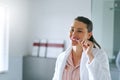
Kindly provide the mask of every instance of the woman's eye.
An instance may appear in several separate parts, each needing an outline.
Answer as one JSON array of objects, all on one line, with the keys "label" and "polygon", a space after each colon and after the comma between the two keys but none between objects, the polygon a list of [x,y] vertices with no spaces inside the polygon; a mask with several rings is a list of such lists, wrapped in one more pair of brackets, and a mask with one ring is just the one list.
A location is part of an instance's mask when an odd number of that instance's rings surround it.
[{"label": "woman's eye", "polygon": [[77,32],[81,32],[83,31],[79,31]]},{"label": "woman's eye", "polygon": [[75,29],[71,29],[72,33],[74,30]]}]

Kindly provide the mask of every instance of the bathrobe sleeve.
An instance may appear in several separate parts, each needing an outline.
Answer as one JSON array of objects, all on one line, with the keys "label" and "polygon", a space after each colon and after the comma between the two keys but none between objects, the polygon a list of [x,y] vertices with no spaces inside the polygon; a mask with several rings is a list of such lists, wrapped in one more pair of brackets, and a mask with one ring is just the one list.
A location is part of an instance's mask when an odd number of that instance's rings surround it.
[{"label": "bathrobe sleeve", "polygon": [[65,55],[64,51],[63,53],[61,53],[58,57],[56,61],[55,70],[52,80],[61,80],[62,70],[61,70],[63,67],[63,63]]},{"label": "bathrobe sleeve", "polygon": [[58,80],[58,68],[57,70],[58,66],[58,58],[56,61],[55,70],[52,80]]},{"label": "bathrobe sleeve", "polygon": [[94,57],[93,61],[92,61],[89,65],[87,61],[86,66],[87,67],[89,76],[89,80],[111,80],[110,72],[109,68],[109,64],[107,55],[104,51],[100,50],[101,51],[97,51],[95,56]]}]

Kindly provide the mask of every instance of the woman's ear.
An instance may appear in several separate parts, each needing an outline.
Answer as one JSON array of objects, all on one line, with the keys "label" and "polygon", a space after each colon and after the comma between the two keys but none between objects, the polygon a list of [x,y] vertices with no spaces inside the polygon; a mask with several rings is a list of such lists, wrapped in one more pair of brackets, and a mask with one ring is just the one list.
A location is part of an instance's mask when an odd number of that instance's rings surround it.
[{"label": "woman's ear", "polygon": [[88,35],[88,39],[90,39],[92,35],[92,32],[89,32]]}]

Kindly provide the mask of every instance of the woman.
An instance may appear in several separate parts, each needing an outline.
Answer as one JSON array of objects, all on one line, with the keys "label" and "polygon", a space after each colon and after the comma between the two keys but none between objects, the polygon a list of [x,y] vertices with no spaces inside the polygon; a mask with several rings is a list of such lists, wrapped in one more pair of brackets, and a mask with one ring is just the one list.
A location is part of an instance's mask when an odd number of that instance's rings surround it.
[{"label": "woman", "polygon": [[109,64],[107,55],[106,54],[101,48],[97,42],[95,40],[92,34],[92,31],[93,27],[92,23],[88,18],[81,16],[76,18],[75,19],[72,25],[71,26],[70,34],[71,46],[64,52],[59,55],[56,62],[55,72],[54,75],[53,80],[111,80],[109,68]]}]

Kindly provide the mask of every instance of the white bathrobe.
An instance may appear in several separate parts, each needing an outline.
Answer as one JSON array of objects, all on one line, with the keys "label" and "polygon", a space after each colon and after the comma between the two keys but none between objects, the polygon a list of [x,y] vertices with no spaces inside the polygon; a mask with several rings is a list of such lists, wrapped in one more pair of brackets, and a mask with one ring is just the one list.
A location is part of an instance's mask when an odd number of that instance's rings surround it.
[{"label": "white bathrobe", "polygon": [[[111,80],[110,72],[109,67],[109,65],[108,58],[106,54],[103,50],[97,48],[93,48],[93,52],[94,58],[90,64],[88,64],[88,60],[89,62],[87,54],[84,52],[82,54],[80,65],[80,80]],[[56,62],[55,71],[54,75],[52,80],[62,80],[62,76],[64,68],[66,64],[66,61],[68,57],[71,52],[72,47],[69,48],[64,52],[59,55]]]}]

